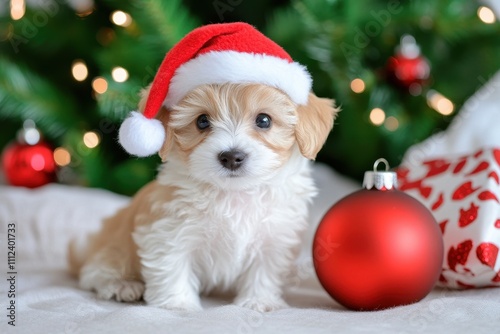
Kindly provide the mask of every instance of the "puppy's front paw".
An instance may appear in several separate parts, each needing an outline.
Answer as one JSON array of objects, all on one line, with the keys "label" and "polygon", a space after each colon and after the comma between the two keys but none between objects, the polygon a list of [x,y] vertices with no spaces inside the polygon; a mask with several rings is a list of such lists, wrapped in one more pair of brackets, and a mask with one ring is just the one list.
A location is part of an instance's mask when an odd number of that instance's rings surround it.
[{"label": "puppy's front paw", "polygon": [[135,281],[130,281],[118,279],[116,280],[111,280],[96,287],[95,289],[99,298],[107,300],[114,298],[120,302],[132,302],[137,301],[141,299],[144,292],[145,287],[143,282]]},{"label": "puppy's front paw", "polygon": [[129,302],[136,301],[140,300],[142,298],[145,288],[144,282],[134,281],[122,281],[119,289],[116,294],[117,301]]},{"label": "puppy's front paw", "polygon": [[268,312],[286,308],[289,306],[282,298],[278,297],[274,298],[266,297],[252,297],[250,298],[238,298],[235,302],[236,305],[251,309],[260,312]]}]

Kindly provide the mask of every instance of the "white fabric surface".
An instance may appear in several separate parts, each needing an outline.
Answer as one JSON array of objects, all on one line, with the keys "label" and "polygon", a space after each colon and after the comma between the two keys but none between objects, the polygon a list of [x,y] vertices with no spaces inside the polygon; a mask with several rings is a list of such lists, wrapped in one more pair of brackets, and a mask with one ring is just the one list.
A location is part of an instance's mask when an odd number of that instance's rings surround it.
[{"label": "white fabric surface", "polygon": [[93,293],[77,289],[77,282],[66,273],[65,255],[67,243],[71,236],[82,235],[97,228],[102,217],[111,214],[119,207],[127,203],[127,198],[101,190],[51,185],[32,191],[20,188],[0,187],[0,246],[2,255],[1,266],[3,274],[7,272],[5,254],[7,248],[6,224],[15,221],[17,228],[16,243],[17,251],[17,288],[16,303],[17,307],[16,328],[7,325],[6,308],[8,304],[6,279],[1,279],[0,308],[0,333],[7,333],[194,333],[367,333],[496,333],[500,327],[500,290],[495,288],[463,291],[435,290],[420,303],[376,312],[355,312],[344,309],[329,297],[320,286],[315,276],[311,259],[311,242],[315,228],[324,213],[335,201],[356,189],[358,185],[337,175],[325,166],[315,165],[315,174],[320,193],[311,211],[312,224],[294,276],[290,277],[289,287],[285,296],[291,308],[263,314],[232,305],[230,299],[223,297],[206,297],[202,299],[203,311],[191,313],[170,311],[148,307],[141,303],[129,304],[98,300]]}]

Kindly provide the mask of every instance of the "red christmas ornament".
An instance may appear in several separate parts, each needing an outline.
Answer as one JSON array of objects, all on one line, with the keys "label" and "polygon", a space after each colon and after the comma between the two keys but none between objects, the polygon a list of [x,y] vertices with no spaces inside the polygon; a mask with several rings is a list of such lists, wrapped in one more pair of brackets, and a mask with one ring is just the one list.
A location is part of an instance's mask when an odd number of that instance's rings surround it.
[{"label": "red christmas ornament", "polygon": [[430,292],[440,275],[443,259],[443,241],[439,227],[432,215],[419,201],[395,189],[397,178],[394,172],[386,172],[375,171],[380,160],[388,164],[383,158],[375,161],[374,172],[365,172],[364,188],[344,198],[331,207],[322,220],[315,234],[313,245],[313,262],[319,280],[327,292],[338,302],[348,308],[356,310],[375,310],[413,303],[422,299]]},{"label": "red christmas ornament", "polygon": [[422,90],[422,85],[426,83],[430,76],[430,66],[428,60],[421,56],[420,49],[413,37],[409,35],[404,35],[401,40],[401,43],[396,52],[396,55],[388,59],[386,68],[390,79],[398,85],[405,89],[407,89],[414,95],[419,95]]},{"label": "red christmas ornament", "polygon": [[56,180],[56,167],[53,156],[53,149],[46,143],[40,141],[40,134],[32,121],[27,121],[18,135],[18,141],[10,144],[4,150],[2,156],[2,165],[7,182],[11,185],[32,188],[41,186]]}]

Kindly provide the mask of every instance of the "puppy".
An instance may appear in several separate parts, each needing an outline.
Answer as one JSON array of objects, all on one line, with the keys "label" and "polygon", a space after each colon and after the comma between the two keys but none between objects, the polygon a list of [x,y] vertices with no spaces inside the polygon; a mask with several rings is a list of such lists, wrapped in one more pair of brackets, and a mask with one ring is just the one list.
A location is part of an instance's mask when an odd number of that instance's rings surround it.
[{"label": "puppy", "polygon": [[[302,233],[307,227],[308,204],[316,192],[310,173],[310,160],[315,158],[332,127],[336,110],[332,100],[319,98],[310,93],[307,106],[297,106],[281,90],[260,84],[228,84],[205,84],[191,91],[169,111],[163,109],[159,117],[166,129],[166,138],[160,153],[163,163],[156,180],[142,188],[127,207],[105,220],[101,231],[90,237],[86,251],[81,253],[70,247],[70,270],[78,276],[81,288],[96,291],[100,298],[129,302],[143,299],[150,305],[169,309],[188,310],[201,310],[199,294],[214,291],[235,291],[235,304],[259,311],[275,310],[287,306],[282,297],[283,285],[300,247]],[[147,90],[139,107],[143,106],[149,92]]]}]

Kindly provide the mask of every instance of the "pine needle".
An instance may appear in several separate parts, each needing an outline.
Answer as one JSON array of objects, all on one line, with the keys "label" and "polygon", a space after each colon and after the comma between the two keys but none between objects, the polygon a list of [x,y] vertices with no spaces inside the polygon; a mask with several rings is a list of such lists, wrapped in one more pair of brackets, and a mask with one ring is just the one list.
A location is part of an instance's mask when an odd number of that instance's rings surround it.
[{"label": "pine needle", "polygon": [[80,121],[80,117],[77,113],[77,108],[73,100],[59,88],[55,86],[49,81],[40,77],[28,68],[12,61],[4,57],[0,57],[0,117],[22,121],[26,119],[33,119],[41,129],[49,135],[57,137],[63,134],[67,128],[72,127]]}]

